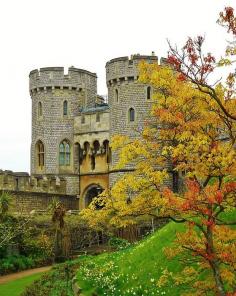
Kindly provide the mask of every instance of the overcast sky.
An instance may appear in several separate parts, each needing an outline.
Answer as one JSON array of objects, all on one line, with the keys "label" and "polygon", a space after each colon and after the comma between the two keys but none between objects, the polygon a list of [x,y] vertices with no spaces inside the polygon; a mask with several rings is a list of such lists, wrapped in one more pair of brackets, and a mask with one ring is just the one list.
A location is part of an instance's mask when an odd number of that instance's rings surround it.
[{"label": "overcast sky", "polygon": [[144,0],[42,0],[0,0],[0,28],[1,32],[0,63],[1,67],[0,76],[1,89],[0,96],[1,100],[0,113],[0,168],[16,171],[30,171],[31,113],[31,101],[28,89],[28,74],[32,69],[49,66],[74,66],[98,73],[98,93],[103,95],[107,93],[105,81],[105,62],[113,58],[137,53],[150,55],[153,50],[159,56],[165,56],[168,48],[166,38],[170,39],[174,43],[182,45],[187,36],[206,35],[208,49],[220,55],[224,50],[225,42],[227,38],[225,31],[216,24],[219,12],[226,6],[232,6],[236,8],[236,0]]}]

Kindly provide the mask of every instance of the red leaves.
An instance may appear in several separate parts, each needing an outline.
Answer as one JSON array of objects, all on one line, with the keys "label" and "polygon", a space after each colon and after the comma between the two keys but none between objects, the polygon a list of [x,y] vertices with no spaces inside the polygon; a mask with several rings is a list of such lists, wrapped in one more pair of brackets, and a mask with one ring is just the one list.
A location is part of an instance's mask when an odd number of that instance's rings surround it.
[{"label": "red leaves", "polygon": [[215,57],[213,57],[209,52],[205,58],[204,56],[204,58],[205,63],[212,64],[210,63],[215,63],[216,61]]},{"label": "red leaves", "polygon": [[182,54],[179,54],[174,48],[170,47],[170,53],[168,59],[168,63],[173,66],[176,71],[180,72],[178,79],[183,82],[189,78],[197,81],[200,83],[205,83],[207,77],[209,73],[213,72],[216,61],[215,57],[209,52],[205,57],[202,53],[202,46],[204,42],[204,38],[202,36],[198,36],[194,39],[189,37],[186,42],[182,50]]},{"label": "red leaves", "polygon": [[182,73],[180,73],[177,78],[179,81],[186,81],[187,79],[186,75],[185,75]]},{"label": "red leaves", "polygon": [[221,204],[223,200],[223,193],[221,191],[217,191],[215,195],[215,198],[218,204]]},{"label": "red leaves", "polygon": [[169,55],[167,59],[167,63],[168,63],[174,67],[174,69],[179,70],[180,70],[181,62],[177,57],[173,55]]},{"label": "red leaves", "polygon": [[228,28],[228,32],[232,32],[234,36],[235,34],[236,36],[236,18],[234,14],[234,9],[231,7],[225,7],[224,12],[220,12],[220,17],[218,21],[221,25],[226,26]]}]

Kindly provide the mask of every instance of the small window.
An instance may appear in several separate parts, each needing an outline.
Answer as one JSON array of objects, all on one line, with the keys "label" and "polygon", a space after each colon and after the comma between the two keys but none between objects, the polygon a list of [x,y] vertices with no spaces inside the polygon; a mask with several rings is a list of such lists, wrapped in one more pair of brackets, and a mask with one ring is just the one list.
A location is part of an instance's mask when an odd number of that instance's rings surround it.
[{"label": "small window", "polygon": [[63,114],[64,116],[68,115],[68,102],[65,100],[63,103]]},{"label": "small window", "polygon": [[96,122],[100,122],[100,114],[98,113],[96,113]]},{"label": "small window", "polygon": [[71,156],[70,148],[70,144],[65,140],[61,142],[59,146],[59,165],[62,166],[69,166],[70,164],[70,154]]},{"label": "small window", "polygon": [[147,88],[147,100],[150,100],[151,98],[151,88],[149,85]]},{"label": "small window", "polygon": [[84,124],[85,122],[85,116],[83,114],[81,117],[81,124]]},{"label": "small window", "polygon": [[119,100],[119,94],[118,89],[115,89],[115,99],[117,103]]},{"label": "small window", "polygon": [[38,104],[38,117],[42,117],[42,104],[40,101]]},{"label": "small window", "polygon": [[129,113],[128,116],[129,114],[128,118],[129,116],[129,121],[132,122],[136,121],[135,120],[135,110],[132,108],[129,109]]},{"label": "small window", "polygon": [[38,141],[36,145],[37,155],[37,166],[41,169],[43,169],[44,165],[44,144],[40,141]]}]

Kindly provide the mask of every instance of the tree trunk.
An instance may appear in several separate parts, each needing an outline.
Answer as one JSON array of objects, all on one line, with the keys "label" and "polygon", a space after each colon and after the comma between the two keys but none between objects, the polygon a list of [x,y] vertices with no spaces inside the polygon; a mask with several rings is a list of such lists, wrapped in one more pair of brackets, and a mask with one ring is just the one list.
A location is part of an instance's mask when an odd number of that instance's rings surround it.
[{"label": "tree trunk", "polygon": [[224,286],[221,275],[220,274],[218,265],[216,261],[217,260],[213,260],[211,263],[212,270],[218,292],[220,296],[226,296],[226,292],[225,291]]},{"label": "tree trunk", "polygon": [[[218,289],[219,296],[226,296],[226,292],[225,291],[223,282],[219,269],[219,265],[216,258],[215,260],[214,256],[212,260],[211,258],[209,261],[209,263],[213,272],[213,275],[215,280],[217,291]],[[214,246],[213,241],[213,234],[211,226],[208,226],[207,229],[207,246],[206,250],[209,257],[209,259],[212,255],[215,256]],[[209,218],[208,221],[210,221]]]}]

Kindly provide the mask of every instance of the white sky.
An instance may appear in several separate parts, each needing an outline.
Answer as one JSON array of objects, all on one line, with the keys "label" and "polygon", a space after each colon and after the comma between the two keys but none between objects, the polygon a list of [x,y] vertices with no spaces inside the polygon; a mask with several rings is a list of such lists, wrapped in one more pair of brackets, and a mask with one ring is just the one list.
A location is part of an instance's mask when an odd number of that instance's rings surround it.
[{"label": "white sky", "polygon": [[219,55],[223,53],[226,39],[230,39],[216,23],[220,11],[226,6],[233,6],[236,10],[236,0],[230,0],[129,0],[24,0],[1,0],[0,5],[0,64],[1,68],[0,75],[1,90],[0,95],[0,169],[8,169],[16,171],[29,171],[30,165],[31,119],[31,101],[28,90],[28,74],[32,69],[49,66],[62,66],[67,67],[72,65],[98,73],[98,94],[107,94],[105,79],[105,62],[113,58],[130,55],[135,53],[150,54],[152,50],[159,56],[165,56],[168,48],[166,38],[182,46],[187,36],[206,35],[208,49]]}]

